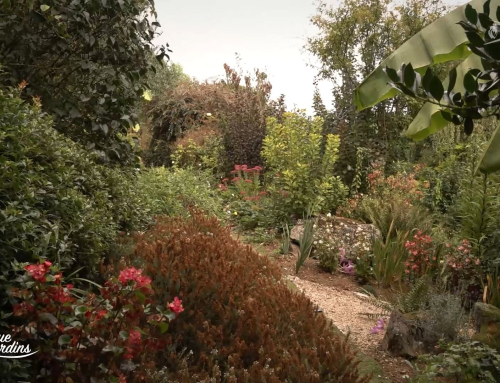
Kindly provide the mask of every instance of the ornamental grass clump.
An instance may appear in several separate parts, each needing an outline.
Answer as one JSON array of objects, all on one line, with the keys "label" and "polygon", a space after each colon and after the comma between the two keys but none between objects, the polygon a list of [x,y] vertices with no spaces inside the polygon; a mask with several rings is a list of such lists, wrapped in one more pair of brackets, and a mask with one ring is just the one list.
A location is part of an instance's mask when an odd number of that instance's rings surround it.
[{"label": "ornamental grass clump", "polygon": [[[282,281],[279,269],[267,259],[231,237],[229,229],[221,226],[215,218],[208,218],[197,212],[192,212],[189,219],[174,218],[159,220],[154,228],[137,238],[135,261],[143,266],[148,275],[152,277],[152,288],[164,294],[164,301],[157,302],[164,306],[173,294],[183,300],[184,312],[170,324],[169,333],[170,341],[166,348],[172,353],[166,360],[165,379],[185,381],[204,381],[213,377],[218,381],[256,382],[368,382],[358,375],[356,358],[345,337],[335,334],[324,316],[316,313],[312,304],[305,296],[294,293]],[[185,359],[178,355],[183,349],[187,353]]]}]

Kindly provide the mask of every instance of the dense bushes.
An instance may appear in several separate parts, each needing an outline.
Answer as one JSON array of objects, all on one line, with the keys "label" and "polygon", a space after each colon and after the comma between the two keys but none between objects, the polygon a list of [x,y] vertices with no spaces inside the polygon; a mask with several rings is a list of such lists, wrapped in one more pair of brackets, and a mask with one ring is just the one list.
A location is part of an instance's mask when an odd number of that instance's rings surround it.
[{"label": "dense bushes", "polygon": [[[132,147],[124,137],[137,119],[134,110],[146,87],[147,77],[155,51],[152,41],[158,33],[153,0],[138,1],[132,0],[87,1],[59,0],[43,1],[39,0],[18,0],[0,2],[0,49],[6,74],[0,80],[3,85],[16,86],[22,81],[27,82],[23,97],[29,100],[34,96],[42,99],[42,109],[54,117],[54,127],[75,141],[86,144],[100,154],[103,160],[111,160],[123,163],[135,160]],[[163,47],[157,56],[161,61],[166,53]]]},{"label": "dense bushes", "polygon": [[[220,145],[223,149],[220,153],[218,165],[227,173],[235,164],[262,165],[261,152],[263,139],[266,133],[266,117],[273,116],[280,119],[284,109],[283,97],[276,101],[270,101],[271,86],[265,73],[256,70],[253,75],[245,76],[224,64],[225,80],[201,83],[194,81],[184,81],[169,89],[155,95],[151,101],[144,106],[149,119],[147,128],[151,133],[151,139],[146,156],[146,162],[151,165],[170,165],[175,146],[174,142],[199,129],[206,131],[207,126],[215,132]],[[205,145],[193,140],[200,150]]]},{"label": "dense bushes", "polygon": [[[169,378],[202,380],[212,376],[217,378],[223,375],[225,381],[251,382],[264,380],[268,382],[354,382],[364,380],[358,378],[355,358],[345,341],[333,333],[324,316],[316,314],[311,303],[304,296],[296,295],[283,284],[279,271],[270,261],[232,239],[228,230],[220,226],[216,219],[204,217],[197,213],[187,221],[179,219],[160,221],[156,227],[138,238],[135,256],[136,263],[143,261],[149,275],[153,278],[152,288],[165,293],[165,304],[173,293],[184,301],[185,312],[170,326],[172,356],[167,360],[166,374],[171,371]],[[180,351],[184,349],[193,353],[186,359],[175,358],[174,350]]]},{"label": "dense bushes", "polygon": [[208,171],[178,168],[172,169],[168,169],[164,167],[158,167],[141,171],[139,178],[138,189],[143,199],[147,201],[148,211],[153,215],[160,215],[182,216],[188,214],[187,207],[192,206],[204,211],[209,214],[221,217],[223,213],[223,205],[221,197],[215,188],[216,182],[214,176]]},{"label": "dense bushes", "polygon": [[176,297],[168,304],[151,309],[150,304],[154,302],[154,293],[150,285],[151,279],[133,267],[122,269],[117,277],[112,275],[97,294],[85,294],[81,297],[76,298],[73,285],[65,281],[60,268],[46,260],[36,264],[14,264],[18,272],[23,271],[9,289],[8,295],[13,307],[13,324],[10,328],[13,340],[29,347],[36,354],[31,359],[32,367],[26,369],[38,380],[91,382],[98,381],[118,382],[149,381],[150,370],[154,370],[156,365],[161,364],[168,323],[183,311],[182,302]]},{"label": "dense bushes", "polygon": [[294,113],[284,113],[282,125],[276,118],[268,118],[267,123],[267,134],[264,140],[262,153],[267,169],[274,174],[278,173],[273,182],[273,187],[284,190],[287,194],[284,198],[291,211],[300,215],[309,209],[315,212],[334,212],[347,196],[347,189],[338,177],[333,176],[333,169],[336,160],[340,142],[338,136],[330,134],[323,138],[322,131],[322,118],[316,118],[310,122],[303,111]]},{"label": "dense bushes", "polygon": [[16,92],[0,90],[0,230],[2,234],[2,244],[0,251],[1,262],[20,261],[32,261],[42,256],[55,260],[66,266],[75,263],[93,268],[106,251],[120,229],[131,229],[143,223],[145,209],[135,188],[134,175],[116,168],[109,168],[95,163],[95,157],[73,142],[52,129],[52,119],[41,112],[39,105],[29,106],[19,99]]}]

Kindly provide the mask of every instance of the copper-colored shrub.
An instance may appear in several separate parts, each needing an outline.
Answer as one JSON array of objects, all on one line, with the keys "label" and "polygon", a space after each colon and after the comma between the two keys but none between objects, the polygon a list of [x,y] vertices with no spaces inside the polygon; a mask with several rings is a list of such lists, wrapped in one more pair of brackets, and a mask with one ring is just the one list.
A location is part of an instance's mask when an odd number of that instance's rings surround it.
[{"label": "copper-colored shrub", "polygon": [[[155,228],[137,238],[136,252],[137,261],[143,262],[148,273],[153,279],[153,286],[156,292],[164,296],[164,304],[175,295],[182,299],[185,310],[171,325],[168,332],[171,336],[172,353],[164,358],[165,365],[175,379],[198,381],[221,374],[221,381],[256,382],[367,382],[358,376],[355,357],[346,340],[333,333],[324,316],[316,313],[309,300],[304,296],[291,292],[281,280],[280,271],[266,258],[261,256],[232,238],[228,229],[223,227],[213,218],[207,218],[194,211],[190,220],[174,219],[160,219]],[[173,355],[184,349],[194,352],[188,360],[188,374],[185,365]]]}]

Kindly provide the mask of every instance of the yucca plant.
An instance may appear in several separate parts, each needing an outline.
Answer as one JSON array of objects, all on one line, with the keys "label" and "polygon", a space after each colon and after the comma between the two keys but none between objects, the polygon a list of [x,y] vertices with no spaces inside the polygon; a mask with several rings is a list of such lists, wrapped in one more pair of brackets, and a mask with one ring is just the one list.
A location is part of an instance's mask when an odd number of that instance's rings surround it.
[{"label": "yucca plant", "polygon": [[405,244],[408,237],[408,232],[398,232],[395,238],[391,238],[391,234],[393,230],[393,222],[392,222],[388,231],[388,236],[386,240],[378,239],[374,242],[373,249],[373,272],[378,284],[384,287],[389,287],[392,283],[401,281],[405,267],[405,262],[407,258],[407,251],[405,247]]},{"label": "yucca plant", "polygon": [[312,250],[314,237],[314,227],[315,219],[310,218],[304,221],[304,229],[299,241],[299,252],[296,264],[296,267],[295,271],[297,275],[300,268],[309,256]]},{"label": "yucca plant", "polygon": [[282,241],[281,250],[282,254],[286,255],[288,254],[290,250],[291,240],[290,235],[290,231],[287,223],[286,222],[283,226]]},{"label": "yucca plant", "polygon": [[494,273],[487,275],[487,284],[484,289],[483,300],[484,302],[500,308],[500,278],[498,274],[498,266]]}]

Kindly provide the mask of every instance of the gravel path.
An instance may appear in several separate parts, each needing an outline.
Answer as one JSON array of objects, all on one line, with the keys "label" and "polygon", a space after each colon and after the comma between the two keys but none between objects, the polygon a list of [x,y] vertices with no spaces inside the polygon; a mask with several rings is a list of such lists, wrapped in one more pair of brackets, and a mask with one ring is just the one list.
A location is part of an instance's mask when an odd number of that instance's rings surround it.
[{"label": "gravel path", "polygon": [[[369,319],[359,314],[368,312],[373,313],[381,312],[377,308],[370,304],[361,294],[345,290],[340,290],[334,287],[325,286],[312,282],[301,279],[296,276],[288,276],[287,278],[296,285],[299,290],[303,292],[314,303],[320,307],[327,318],[331,319],[334,324],[346,335],[350,330],[352,341],[361,349],[365,351],[374,351],[380,343],[384,335],[384,330],[377,334],[371,334],[369,330],[376,325],[376,320]],[[384,318],[386,324],[388,318]]]}]

